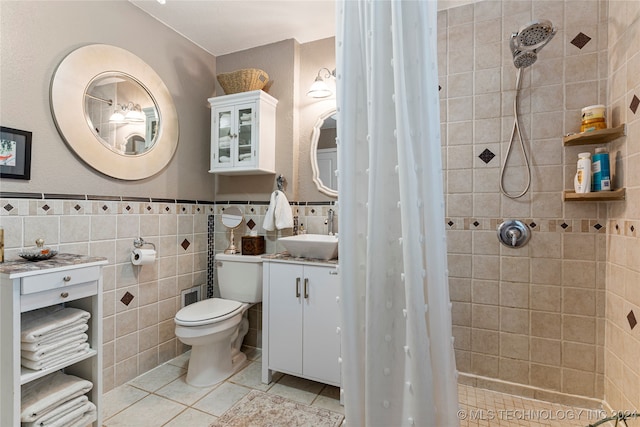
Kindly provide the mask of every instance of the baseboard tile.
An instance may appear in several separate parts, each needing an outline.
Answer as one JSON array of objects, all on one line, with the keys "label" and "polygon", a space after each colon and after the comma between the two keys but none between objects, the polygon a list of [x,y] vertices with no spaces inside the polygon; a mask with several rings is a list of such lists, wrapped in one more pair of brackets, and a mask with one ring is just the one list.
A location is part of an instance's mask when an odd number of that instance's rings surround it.
[{"label": "baseboard tile", "polygon": [[468,373],[458,372],[458,383],[461,384],[503,393],[565,405],[588,409],[599,409],[608,408],[607,404],[601,400],[583,396],[573,395],[526,385],[509,382],[502,380],[480,376]]}]

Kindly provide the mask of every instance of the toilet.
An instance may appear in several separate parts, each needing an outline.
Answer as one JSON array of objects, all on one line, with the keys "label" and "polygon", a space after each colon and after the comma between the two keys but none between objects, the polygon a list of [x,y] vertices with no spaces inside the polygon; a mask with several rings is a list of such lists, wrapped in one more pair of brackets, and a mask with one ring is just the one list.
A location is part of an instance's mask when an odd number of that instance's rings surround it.
[{"label": "toilet", "polygon": [[221,298],[206,299],[189,305],[178,311],[174,320],[176,325],[175,334],[180,341],[192,347],[186,380],[188,384],[199,387],[206,387],[223,381],[241,367],[246,359],[246,355],[240,351],[243,339],[249,329],[248,308],[253,304],[262,301],[262,258],[258,256],[219,253],[215,255],[218,281]]}]

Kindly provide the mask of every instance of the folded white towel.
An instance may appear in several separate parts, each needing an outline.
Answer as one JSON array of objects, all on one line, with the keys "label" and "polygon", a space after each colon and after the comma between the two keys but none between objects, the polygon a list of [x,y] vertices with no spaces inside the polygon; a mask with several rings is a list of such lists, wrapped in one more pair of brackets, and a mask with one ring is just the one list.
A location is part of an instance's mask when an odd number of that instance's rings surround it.
[{"label": "folded white towel", "polygon": [[[96,413],[96,406],[91,402],[86,402],[80,407],[68,413],[56,420],[46,424],[34,424],[34,426],[43,427],[66,427],[73,424],[78,422],[85,414],[92,411]],[[85,427],[88,424],[84,424]],[[23,424],[21,427],[25,426]]]},{"label": "folded white towel", "polygon": [[67,401],[48,412],[32,422],[22,423],[20,427],[36,427],[49,426],[53,423],[71,413],[81,408],[83,410],[78,414],[77,412],[73,418],[86,412],[85,405],[88,401],[88,398],[85,394]]},{"label": "folded white towel", "polygon": [[24,358],[35,361],[39,361],[48,358],[53,358],[76,349],[80,345],[87,342],[88,336],[87,334],[81,334],[79,335],[73,336],[68,339],[61,340],[59,343],[55,343],[42,346],[34,351],[26,350],[21,349],[21,357]]},{"label": "folded white towel", "polygon": [[89,343],[85,343],[80,345],[62,353],[58,353],[51,357],[47,357],[37,361],[29,360],[31,359],[21,358],[21,365],[32,370],[39,370],[54,367],[89,351],[90,347]]},{"label": "folded white towel", "polygon": [[92,410],[94,411],[89,411],[82,415],[82,417],[78,418],[78,420],[72,422],[66,426],[64,427],[86,427],[87,425],[91,425],[97,418],[97,410]]},{"label": "folded white towel", "polygon": [[21,387],[21,422],[32,422],[52,410],[59,405],[71,399],[85,394],[91,390],[93,385],[90,381],[71,375],[65,374],[61,370],[30,382]]},{"label": "folded white towel", "polygon": [[69,336],[77,336],[82,334],[88,330],[88,324],[83,321],[79,321],[77,324],[66,327],[55,333],[47,334],[41,338],[34,342],[21,342],[21,349],[23,350],[34,351],[43,346],[59,342],[63,339],[65,339]]},{"label": "folded white towel", "polygon": [[21,332],[21,341],[26,342],[35,342],[44,335],[50,333],[57,333],[61,329],[68,326],[81,319],[87,322],[90,317],[90,313],[83,310],[70,307],[54,306],[22,313],[21,318],[22,331]]},{"label": "folded white towel", "polygon": [[291,228],[293,227],[293,219],[292,210],[288,200],[285,194],[281,191],[277,190],[276,199],[275,211],[274,215],[276,228],[280,230],[280,229]]}]

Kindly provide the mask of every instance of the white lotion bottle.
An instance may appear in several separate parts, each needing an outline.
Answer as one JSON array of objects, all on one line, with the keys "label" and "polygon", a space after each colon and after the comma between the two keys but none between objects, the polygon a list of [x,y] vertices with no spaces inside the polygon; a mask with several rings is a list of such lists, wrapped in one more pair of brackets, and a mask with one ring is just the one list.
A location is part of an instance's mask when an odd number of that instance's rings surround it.
[{"label": "white lotion bottle", "polygon": [[577,172],[574,179],[574,187],[576,193],[589,193],[591,190],[591,155],[588,151],[584,153],[579,153],[578,157],[577,168]]}]

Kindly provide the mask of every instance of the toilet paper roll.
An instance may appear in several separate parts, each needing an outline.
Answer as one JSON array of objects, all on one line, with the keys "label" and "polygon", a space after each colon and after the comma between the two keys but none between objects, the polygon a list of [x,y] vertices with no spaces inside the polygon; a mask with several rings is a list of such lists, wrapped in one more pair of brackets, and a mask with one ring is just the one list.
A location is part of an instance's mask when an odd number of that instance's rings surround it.
[{"label": "toilet paper roll", "polygon": [[153,249],[145,249],[137,248],[132,251],[131,257],[131,261],[133,265],[148,265],[154,263],[156,258],[156,251]]}]

